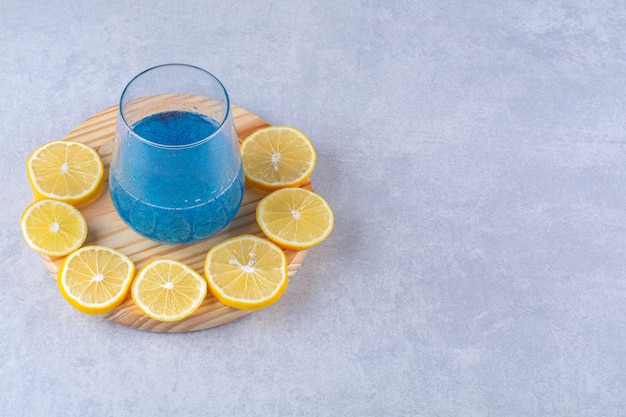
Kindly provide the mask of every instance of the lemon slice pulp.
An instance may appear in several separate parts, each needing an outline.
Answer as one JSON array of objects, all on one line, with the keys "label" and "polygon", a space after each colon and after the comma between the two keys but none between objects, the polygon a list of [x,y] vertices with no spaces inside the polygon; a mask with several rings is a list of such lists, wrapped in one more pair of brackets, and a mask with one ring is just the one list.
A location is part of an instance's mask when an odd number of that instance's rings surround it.
[{"label": "lemon slice pulp", "polygon": [[286,289],[288,282],[288,266],[285,254],[279,247],[266,239],[246,234],[228,239],[214,246],[208,251],[205,261],[205,276],[208,282],[210,293],[223,304],[236,308],[248,310],[254,310],[269,306],[278,300]]},{"label": "lemon slice pulp", "polygon": [[110,248],[96,245],[82,247],[68,256],[63,263],[59,271],[57,281],[60,291],[64,298],[79,311],[89,314],[101,314],[111,311],[120,305],[127,297],[130,285],[135,273],[135,265],[127,256]]},{"label": "lemon slice pulp", "polygon": [[258,204],[256,210],[256,219],[259,226],[269,239],[284,248],[294,250],[304,250],[312,247],[324,241],[332,231],[334,223],[334,215],[328,203],[319,195],[311,191],[300,188],[285,188],[273,192],[265,196]]},{"label": "lemon slice pulp", "polygon": [[37,148],[29,157],[27,161],[27,172],[30,185],[36,199],[50,198],[76,205],[84,204],[93,200],[98,196],[103,186],[104,178],[104,166],[98,153],[92,148],[82,143],[67,141],[52,141]]},{"label": "lemon slice pulp", "polygon": [[140,269],[131,287],[131,295],[137,306],[148,316],[156,320],[167,322],[176,321],[186,318],[195,312],[204,300],[207,293],[207,284],[205,279],[190,267],[178,261],[167,259],[157,259],[150,262]]},{"label": "lemon slice pulp", "polygon": [[300,131],[290,126],[271,126],[257,130],[244,139],[241,146],[242,163],[245,177],[249,184],[255,187],[266,190],[274,190],[279,188],[299,186],[308,180],[316,164],[316,153],[309,139]]},{"label": "lemon slice pulp", "polygon": [[86,220],[79,210],[67,203],[51,199],[43,199],[31,203],[22,214],[20,225],[25,240],[29,247],[41,254],[55,257],[67,255],[81,247],[87,237],[88,228]]}]

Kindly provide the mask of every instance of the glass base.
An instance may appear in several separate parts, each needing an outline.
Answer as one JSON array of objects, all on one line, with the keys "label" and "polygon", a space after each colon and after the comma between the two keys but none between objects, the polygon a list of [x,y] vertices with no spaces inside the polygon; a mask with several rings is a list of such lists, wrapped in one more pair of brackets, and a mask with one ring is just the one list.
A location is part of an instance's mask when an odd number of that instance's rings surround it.
[{"label": "glass base", "polygon": [[140,200],[128,192],[119,182],[112,171],[110,173],[109,186],[112,202],[123,221],[133,230],[146,238],[157,242],[169,244],[187,244],[204,240],[214,235],[228,225],[235,216],[243,200],[244,188],[243,170],[240,170],[239,174],[227,189],[215,198],[194,206],[181,208],[175,208],[156,206]]}]

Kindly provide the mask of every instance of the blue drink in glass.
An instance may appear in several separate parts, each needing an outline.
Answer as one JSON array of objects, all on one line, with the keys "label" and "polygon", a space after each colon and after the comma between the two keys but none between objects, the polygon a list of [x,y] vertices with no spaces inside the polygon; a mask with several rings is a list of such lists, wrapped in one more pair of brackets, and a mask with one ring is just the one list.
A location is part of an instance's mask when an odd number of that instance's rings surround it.
[{"label": "blue drink in glass", "polygon": [[[109,185],[112,201],[120,217],[136,232],[154,241],[172,244],[191,243],[206,239],[225,227],[233,219],[239,208],[244,194],[244,182],[237,137],[233,124],[227,94],[216,78],[210,89],[204,88],[208,73],[194,67],[179,65],[166,65],[146,71],[131,81],[122,95],[117,131],[109,176]],[[155,84],[159,86],[158,94],[147,94]],[[183,87],[173,86],[181,80],[186,81]],[[130,89],[138,79],[139,89]],[[146,74],[155,76],[146,79]]]}]

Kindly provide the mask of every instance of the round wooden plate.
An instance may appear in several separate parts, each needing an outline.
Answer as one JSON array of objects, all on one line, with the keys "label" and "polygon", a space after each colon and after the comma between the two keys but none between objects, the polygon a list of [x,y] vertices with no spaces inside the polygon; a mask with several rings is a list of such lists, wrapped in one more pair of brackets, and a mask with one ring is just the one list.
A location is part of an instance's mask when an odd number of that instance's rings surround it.
[{"label": "round wooden plate", "polygon": [[[265,194],[253,189],[246,187],[241,207],[233,221],[223,230],[215,236],[199,243],[175,246],[162,244],[145,239],[126,226],[113,207],[108,188],[108,176],[103,191],[97,200],[79,208],[87,220],[89,233],[85,245],[102,245],[116,249],[130,257],[138,269],[151,260],[160,257],[164,257],[184,262],[202,275],[205,256],[211,246],[229,237],[247,233],[263,236],[255,220],[256,204]],[[252,311],[240,310],[223,305],[209,294],[196,312],[188,318],[175,322],[161,322],[150,318],[143,314],[129,296],[121,306],[109,313],[101,315],[107,320],[135,329],[157,332],[185,332],[206,329],[227,323],[249,314]],[[70,131],[63,139],[87,144],[97,150],[103,161],[107,175],[113,146],[118,106],[113,106],[90,117]],[[237,106],[232,106],[234,121],[240,141],[252,132],[269,124],[259,117]],[[293,277],[304,260],[307,251],[285,251],[289,265],[289,278]],[[42,256],[45,267],[55,280],[63,257],[54,258]],[[311,189],[309,181],[301,187]]]}]

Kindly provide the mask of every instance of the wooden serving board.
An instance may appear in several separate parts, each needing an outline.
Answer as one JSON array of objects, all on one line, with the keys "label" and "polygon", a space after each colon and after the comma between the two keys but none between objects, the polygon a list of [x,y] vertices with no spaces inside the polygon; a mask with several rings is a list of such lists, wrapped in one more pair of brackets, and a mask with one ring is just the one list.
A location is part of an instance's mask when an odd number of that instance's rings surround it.
[{"label": "wooden serving board", "polygon": [[[128,256],[135,264],[138,269],[151,260],[157,258],[168,258],[180,261],[188,265],[203,276],[204,262],[207,251],[215,244],[227,238],[246,233],[264,236],[254,219],[257,202],[266,194],[246,186],[241,207],[234,219],[226,228],[212,238],[198,243],[185,245],[166,245],[148,240],[131,230],[119,217],[112,203],[108,187],[108,171],[113,146],[118,106],[113,106],[90,117],[70,131],[63,139],[84,143],[94,148],[100,155],[104,163],[106,176],[103,191],[97,200],[79,208],[88,222],[88,235],[85,245],[102,245],[116,249]],[[249,314],[252,311],[240,310],[223,305],[209,294],[196,312],[188,318],[175,322],[161,322],[150,318],[143,314],[129,296],[121,306],[109,313],[102,315],[106,320],[132,328],[156,332],[185,332],[206,329],[227,323]],[[255,130],[270,125],[262,119],[238,106],[232,107],[236,130],[240,141]],[[290,251],[285,251],[289,266],[289,278],[293,277],[304,260],[307,251]],[[55,280],[63,258],[42,256],[45,267]],[[311,189],[309,181],[301,187]]]}]

